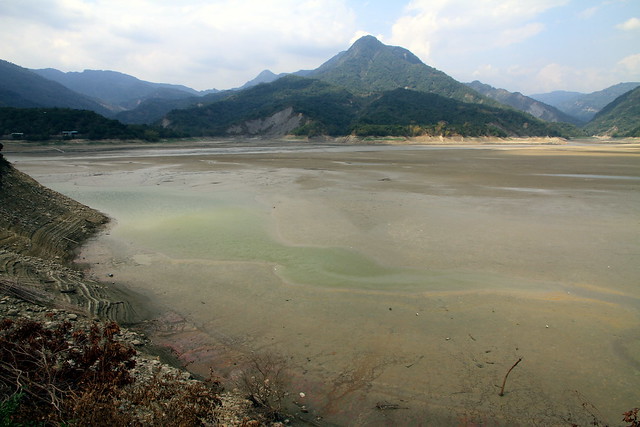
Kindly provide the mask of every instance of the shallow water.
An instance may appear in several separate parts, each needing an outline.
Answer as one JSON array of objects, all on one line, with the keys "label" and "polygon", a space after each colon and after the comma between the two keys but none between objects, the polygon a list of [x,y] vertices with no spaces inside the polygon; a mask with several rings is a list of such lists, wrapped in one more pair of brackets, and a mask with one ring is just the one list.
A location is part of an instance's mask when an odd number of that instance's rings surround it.
[{"label": "shallow water", "polygon": [[[109,275],[187,318],[206,338],[172,334],[193,368],[206,372],[208,365],[223,365],[224,352],[277,351],[288,356],[294,373],[294,391],[305,391],[310,406],[340,424],[412,424],[437,419],[455,423],[461,419],[509,424],[512,420],[562,425],[570,412],[582,421],[584,400],[594,403],[608,420],[615,420],[640,400],[636,381],[640,376],[640,269],[640,189],[635,179],[579,179],[583,177],[640,177],[638,154],[609,147],[575,152],[549,147],[426,149],[360,147],[332,152],[280,152],[257,148],[244,153],[176,152],[108,158],[102,156],[37,159],[19,158],[18,166],[51,187],[115,217],[117,224],[83,252],[97,276]],[[498,398],[495,385],[518,357],[525,358],[510,378],[510,395]],[[390,413],[376,410],[375,403],[387,401],[410,409]]]}]

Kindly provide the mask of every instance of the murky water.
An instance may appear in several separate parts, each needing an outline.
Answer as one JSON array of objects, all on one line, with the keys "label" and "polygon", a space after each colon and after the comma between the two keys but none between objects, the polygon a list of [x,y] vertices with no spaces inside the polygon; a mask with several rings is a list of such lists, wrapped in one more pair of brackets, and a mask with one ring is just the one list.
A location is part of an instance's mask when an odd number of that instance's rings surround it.
[{"label": "murky water", "polygon": [[[86,158],[19,159],[18,166],[51,187],[113,216],[117,225],[83,252],[101,278],[108,274],[183,316],[212,340],[174,335],[194,368],[206,372],[208,364],[220,364],[224,348],[234,352],[275,351],[290,358],[294,392],[305,391],[307,403],[331,421],[355,425],[474,421],[562,424],[568,419],[589,420],[581,403],[592,402],[610,422],[639,402],[640,354],[640,200],[638,152],[610,148],[592,152],[551,147],[462,149],[356,148],[352,152],[343,147],[333,152],[254,150],[244,153],[175,152]],[[495,391],[505,372],[521,356],[524,360],[510,376],[510,393],[500,398]],[[391,412],[375,409],[381,401],[408,408]]]}]

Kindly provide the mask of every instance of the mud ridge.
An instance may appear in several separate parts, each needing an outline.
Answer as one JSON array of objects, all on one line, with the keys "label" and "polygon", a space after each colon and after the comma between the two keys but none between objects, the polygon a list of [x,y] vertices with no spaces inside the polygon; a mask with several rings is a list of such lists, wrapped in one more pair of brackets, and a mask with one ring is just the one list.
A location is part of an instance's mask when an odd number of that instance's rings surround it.
[{"label": "mud ridge", "polygon": [[109,220],[105,215],[43,186],[27,175],[17,170],[0,155],[0,278],[6,283],[13,283],[34,289],[52,303],[77,306],[95,316],[125,324],[138,321],[142,318],[133,308],[126,298],[125,291],[90,279],[72,264],[76,252],[83,242],[104,229]]}]

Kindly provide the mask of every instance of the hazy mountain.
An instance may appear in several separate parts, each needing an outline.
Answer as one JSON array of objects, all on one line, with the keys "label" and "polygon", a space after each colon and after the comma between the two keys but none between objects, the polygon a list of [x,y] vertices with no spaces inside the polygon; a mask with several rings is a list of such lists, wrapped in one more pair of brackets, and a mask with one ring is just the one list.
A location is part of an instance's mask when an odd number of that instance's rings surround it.
[{"label": "hazy mountain", "polygon": [[269,70],[265,70],[260,73],[253,79],[245,83],[245,84],[238,88],[238,90],[242,90],[251,87],[255,86],[262,83],[270,83],[287,74],[285,73],[276,74]]},{"label": "hazy mountain", "polygon": [[25,108],[34,107],[59,107],[90,110],[103,115],[109,115],[109,110],[94,100],[86,96],[73,91],[58,83],[45,78],[27,69],[6,61],[0,60],[0,106]]},{"label": "hazy mountain", "polygon": [[146,82],[132,76],[115,71],[101,70],[85,70],[81,72],[64,72],[54,69],[31,70],[41,76],[57,82],[74,91],[101,101],[113,111],[129,110],[135,108],[145,100],[157,98],[162,99],[182,99],[199,95],[199,92],[186,86]]},{"label": "hazy mountain", "polygon": [[565,103],[570,102],[583,96],[588,95],[580,92],[559,90],[553,92],[528,95],[532,98],[552,106],[556,106],[561,105]]},{"label": "hazy mountain", "polygon": [[466,102],[487,103],[494,105],[493,101],[487,99],[465,85],[459,82],[442,72],[425,64],[411,52],[401,47],[385,45],[372,36],[365,36],[357,40],[348,50],[338,54],[311,72],[303,72],[306,76],[319,79],[346,88],[350,91],[357,94],[366,94],[404,88],[425,92],[434,93]]},{"label": "hazy mountain", "polygon": [[135,124],[147,124],[155,122],[160,119],[171,110],[178,109],[182,109],[209,104],[229,96],[236,91],[247,89],[262,83],[270,83],[287,74],[283,73],[277,75],[269,70],[264,70],[253,79],[238,88],[225,91],[204,91],[209,93],[201,97],[193,97],[176,99],[160,98],[148,99],[143,101],[134,109],[116,114],[116,118],[126,123]]},{"label": "hazy mountain", "polygon": [[623,94],[607,105],[596,114],[592,121],[585,126],[585,130],[589,133],[595,135],[622,136],[640,136],[640,86]]},{"label": "hazy mountain", "polygon": [[194,96],[186,98],[175,99],[159,98],[153,98],[142,101],[138,107],[134,109],[123,111],[115,115],[115,118],[127,124],[150,124],[159,120],[165,115],[173,110],[182,109],[206,105],[220,100],[230,95],[234,91],[218,91],[202,96]]},{"label": "hazy mountain", "polygon": [[526,96],[518,92],[513,93],[506,90],[496,88],[478,81],[475,81],[470,83],[466,83],[467,85],[481,94],[516,109],[530,114],[542,120],[553,122],[564,122],[579,125],[584,124],[581,121],[563,112],[552,106]]},{"label": "hazy mountain", "polygon": [[553,106],[564,112],[585,122],[589,121],[602,109],[618,97],[627,92],[640,86],[640,82],[630,82],[628,83],[620,83],[605,89],[593,93],[585,94],[574,92],[556,91],[551,93],[530,95],[530,97]]}]

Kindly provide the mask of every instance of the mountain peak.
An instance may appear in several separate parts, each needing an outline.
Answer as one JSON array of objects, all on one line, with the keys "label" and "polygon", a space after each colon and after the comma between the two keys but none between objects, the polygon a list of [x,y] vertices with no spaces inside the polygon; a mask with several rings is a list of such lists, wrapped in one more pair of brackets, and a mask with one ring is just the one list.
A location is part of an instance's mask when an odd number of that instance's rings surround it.
[{"label": "mountain peak", "polygon": [[381,42],[375,37],[371,35],[365,35],[360,38],[353,43],[352,48],[357,47],[361,47],[365,46],[370,47],[376,47],[381,48],[385,46],[382,42]]},{"label": "mountain peak", "polygon": [[373,36],[368,35],[360,38],[346,51],[341,52],[320,66],[306,75],[318,79],[346,88],[351,92],[357,94],[369,94],[402,88],[406,88],[419,91],[435,93],[467,102],[494,103],[476,92],[442,72],[425,64],[415,55],[403,47],[385,45]]},{"label": "mountain peak", "polygon": [[421,60],[407,49],[401,47],[385,45],[372,35],[366,35],[357,40],[345,53],[345,56],[352,58],[356,57],[365,58],[370,60],[379,55],[389,54],[391,56],[395,59],[405,61],[411,64],[422,64]]}]

